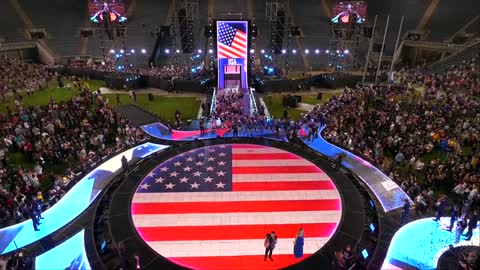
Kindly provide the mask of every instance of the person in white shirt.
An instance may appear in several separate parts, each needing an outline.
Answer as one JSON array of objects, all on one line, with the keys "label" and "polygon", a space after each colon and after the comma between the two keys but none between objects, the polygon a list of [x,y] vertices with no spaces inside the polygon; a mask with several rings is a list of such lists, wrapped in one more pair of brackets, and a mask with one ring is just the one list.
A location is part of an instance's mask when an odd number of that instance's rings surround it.
[{"label": "person in white shirt", "polygon": [[467,184],[463,182],[464,183],[459,183],[453,190],[456,194],[461,195],[464,193],[466,188],[467,188]]},{"label": "person in white shirt", "polygon": [[471,200],[475,200],[478,195],[478,189],[476,184],[475,183],[470,191],[469,196],[468,194],[468,199]]}]

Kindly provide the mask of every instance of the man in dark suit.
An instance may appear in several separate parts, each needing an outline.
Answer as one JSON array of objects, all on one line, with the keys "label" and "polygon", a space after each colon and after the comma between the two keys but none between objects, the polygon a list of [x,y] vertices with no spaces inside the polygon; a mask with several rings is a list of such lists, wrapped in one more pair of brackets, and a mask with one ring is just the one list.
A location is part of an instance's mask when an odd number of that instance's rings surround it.
[{"label": "man in dark suit", "polygon": [[30,206],[27,211],[29,216],[32,220],[33,226],[35,231],[39,231],[38,226],[39,225],[40,225],[37,215],[37,210],[32,207],[34,206]]},{"label": "man in dark suit", "polygon": [[265,243],[264,244],[265,248],[265,252],[264,261],[266,261],[267,255],[271,261],[273,261],[272,257],[272,253],[276,245],[277,241],[277,237],[274,231],[272,231],[272,232],[266,235]]},{"label": "man in dark suit", "polygon": [[437,221],[443,216],[443,213],[445,209],[446,205],[446,199],[445,197],[441,197],[437,203],[438,205],[436,217],[434,220]]},{"label": "man in dark suit", "polygon": [[455,222],[457,219],[459,213],[459,209],[457,205],[455,205],[452,211],[450,221],[450,225],[448,231],[452,231],[453,226]]},{"label": "man in dark suit", "polygon": [[468,231],[466,235],[465,234],[467,242],[468,241],[471,239],[473,232],[473,228],[474,230],[477,226],[478,221],[479,217],[478,212],[477,210],[474,210],[473,214],[470,219],[468,223]]},{"label": "man in dark suit", "polygon": [[410,203],[408,199],[405,199],[404,203],[403,208],[402,216],[401,225],[404,225],[409,222],[408,221],[409,217]]}]

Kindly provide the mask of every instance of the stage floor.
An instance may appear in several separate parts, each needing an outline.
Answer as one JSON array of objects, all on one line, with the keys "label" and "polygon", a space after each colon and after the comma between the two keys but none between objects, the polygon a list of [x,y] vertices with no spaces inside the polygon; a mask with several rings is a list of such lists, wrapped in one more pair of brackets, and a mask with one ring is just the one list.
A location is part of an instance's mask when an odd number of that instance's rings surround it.
[{"label": "stage floor", "polygon": [[[335,233],[342,217],[342,203],[339,192],[330,177],[314,164],[292,153],[276,148],[266,146],[246,144],[224,144],[199,148],[185,152],[163,162],[149,173],[140,183],[132,199],[131,212],[134,225],[141,238],[155,251],[176,264],[196,269],[278,269],[300,262],[320,250]],[[278,243],[273,253],[273,262],[263,260],[265,235],[274,230],[278,236]],[[293,254],[294,239],[299,228],[303,228],[305,232],[304,256],[296,259]]]}]

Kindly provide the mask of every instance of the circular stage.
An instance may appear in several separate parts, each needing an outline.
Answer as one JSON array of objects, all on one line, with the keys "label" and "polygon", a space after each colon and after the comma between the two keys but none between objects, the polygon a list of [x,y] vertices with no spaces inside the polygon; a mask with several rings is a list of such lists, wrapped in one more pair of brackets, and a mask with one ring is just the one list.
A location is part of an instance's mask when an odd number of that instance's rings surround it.
[{"label": "circular stage", "polygon": [[[322,248],[335,233],[342,217],[342,201],[336,186],[328,175],[310,161],[287,151],[272,147],[253,144],[221,144],[194,149],[175,156],[165,161],[149,172],[137,187],[131,203],[131,216],[137,232],[147,245],[158,254],[179,265],[195,269],[277,269],[287,267],[307,258]],[[274,230],[278,237],[277,246],[273,252],[273,262],[263,260],[265,235]],[[305,233],[304,256],[298,259],[293,256],[293,243],[299,228],[303,228]]]}]

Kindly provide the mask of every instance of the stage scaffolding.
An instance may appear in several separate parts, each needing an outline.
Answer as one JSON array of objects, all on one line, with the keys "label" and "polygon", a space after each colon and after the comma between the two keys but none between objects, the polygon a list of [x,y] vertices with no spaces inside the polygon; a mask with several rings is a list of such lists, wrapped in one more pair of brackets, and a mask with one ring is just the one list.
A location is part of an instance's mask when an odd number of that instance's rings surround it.
[{"label": "stage scaffolding", "polygon": [[173,55],[173,64],[178,65],[179,61],[185,64],[190,64],[193,68],[194,64],[195,46],[198,37],[195,35],[200,31],[199,18],[199,0],[171,0],[171,6],[173,6],[173,13],[171,17],[170,23],[172,39],[172,48],[171,52]]}]

